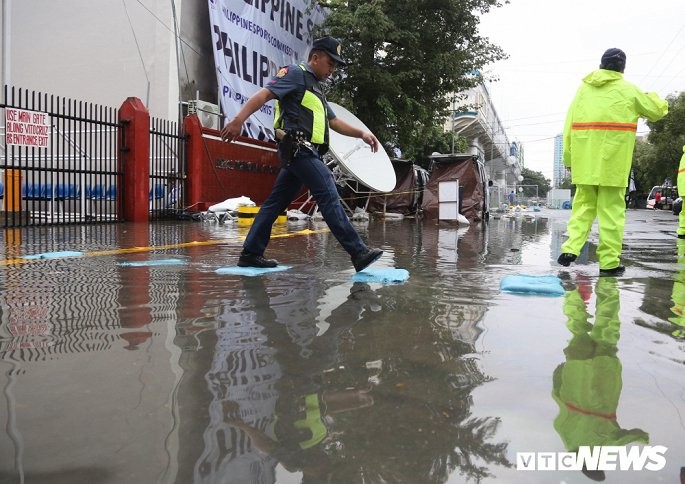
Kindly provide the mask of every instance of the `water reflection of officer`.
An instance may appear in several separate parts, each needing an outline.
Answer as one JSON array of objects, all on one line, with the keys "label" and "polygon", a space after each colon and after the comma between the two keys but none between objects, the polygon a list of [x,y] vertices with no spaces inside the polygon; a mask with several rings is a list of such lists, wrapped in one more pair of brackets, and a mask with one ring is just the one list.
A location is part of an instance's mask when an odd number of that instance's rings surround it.
[{"label": "water reflection of officer", "polygon": [[[568,452],[575,452],[582,446],[624,446],[631,443],[648,443],[648,434],[640,429],[624,429],[618,424],[616,413],[622,388],[622,366],[617,354],[617,344],[620,334],[620,322],[618,318],[620,303],[617,283],[614,278],[600,278],[595,286],[596,298],[596,312],[594,325],[588,322],[590,315],[585,307],[590,294],[582,284],[565,295],[564,314],[568,317],[567,326],[573,335],[565,351],[566,361],[557,367],[553,376],[553,397],[559,406],[559,414],[553,423]],[[603,472],[582,470],[589,477],[596,480],[604,480]]]},{"label": "water reflection of officer", "polygon": [[685,239],[677,238],[678,270],[674,281],[671,298],[674,305],[671,308],[672,316],[668,318],[670,322],[678,326],[671,334],[676,337],[681,338],[685,338]]},{"label": "water reflection of officer", "polygon": [[[352,385],[342,390],[328,389],[324,383],[323,371],[336,367],[339,362],[339,346],[342,338],[360,318],[365,307],[373,303],[374,295],[367,284],[354,284],[346,301],[333,310],[327,321],[331,324],[323,334],[317,334],[317,328],[314,320],[303,321],[297,320],[298,311],[293,308],[284,308],[279,296],[270,297],[261,278],[244,278],[245,296],[254,304],[257,320],[263,328],[267,341],[281,370],[281,376],[273,385],[278,395],[271,423],[265,428],[243,420],[235,402],[224,400],[225,422],[245,432],[255,448],[279,462],[289,471],[302,471],[304,483],[325,481],[332,473],[332,462],[324,448],[334,414],[373,405],[366,379],[361,385]],[[302,302],[289,294],[288,300],[300,306]],[[279,313],[287,317],[279,319]]]}]

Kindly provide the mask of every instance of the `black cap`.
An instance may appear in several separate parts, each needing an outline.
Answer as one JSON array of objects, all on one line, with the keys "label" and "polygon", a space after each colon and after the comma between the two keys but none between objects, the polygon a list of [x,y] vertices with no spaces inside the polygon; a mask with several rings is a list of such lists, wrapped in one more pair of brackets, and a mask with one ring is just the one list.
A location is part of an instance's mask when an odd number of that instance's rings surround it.
[{"label": "black cap", "polygon": [[615,48],[610,48],[605,51],[601,59],[600,68],[620,72],[625,68],[626,60],[626,55],[621,49]]},{"label": "black cap", "polygon": [[312,47],[312,50],[320,50],[326,52],[338,65],[342,66],[346,66],[347,62],[341,57],[341,45],[340,41],[330,36],[325,37],[314,40]]}]

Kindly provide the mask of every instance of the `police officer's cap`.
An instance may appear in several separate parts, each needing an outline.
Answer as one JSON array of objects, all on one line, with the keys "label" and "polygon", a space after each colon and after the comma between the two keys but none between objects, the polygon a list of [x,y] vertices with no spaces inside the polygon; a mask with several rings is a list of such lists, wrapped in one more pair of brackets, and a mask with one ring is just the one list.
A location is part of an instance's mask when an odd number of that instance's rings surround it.
[{"label": "police officer's cap", "polygon": [[626,62],[626,55],[621,49],[615,48],[611,48],[606,50],[602,56],[600,66],[601,69],[613,70],[619,72],[623,70],[625,66]]},{"label": "police officer's cap", "polygon": [[320,50],[326,52],[338,65],[342,66],[346,66],[347,62],[341,57],[341,45],[340,41],[330,36],[327,36],[314,40],[312,47],[312,50]]}]

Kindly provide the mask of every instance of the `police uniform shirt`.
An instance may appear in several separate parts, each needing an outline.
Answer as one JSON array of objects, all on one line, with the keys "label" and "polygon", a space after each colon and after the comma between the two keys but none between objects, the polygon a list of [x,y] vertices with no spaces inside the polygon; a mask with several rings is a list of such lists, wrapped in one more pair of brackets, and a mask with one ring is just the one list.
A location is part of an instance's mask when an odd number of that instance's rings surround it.
[{"label": "police uniform shirt", "polygon": [[[286,67],[281,68],[277,74],[273,77],[265,87],[273,93],[280,102],[285,120],[295,120],[299,111],[299,104],[304,94],[305,86],[304,77],[305,73],[299,65],[291,65]],[[325,107],[328,121],[333,120],[336,116],[326,100]],[[313,72],[308,64],[302,64],[309,73],[313,76]],[[318,80],[317,83],[320,87]]]}]

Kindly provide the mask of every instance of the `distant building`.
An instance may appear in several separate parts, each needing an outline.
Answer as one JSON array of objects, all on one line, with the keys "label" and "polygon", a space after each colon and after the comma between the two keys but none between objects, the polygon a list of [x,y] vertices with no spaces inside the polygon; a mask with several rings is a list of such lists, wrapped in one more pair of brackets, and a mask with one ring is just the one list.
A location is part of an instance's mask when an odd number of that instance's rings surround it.
[{"label": "distant building", "polygon": [[563,159],[563,134],[559,134],[555,136],[554,149],[554,160],[553,183],[553,188],[558,188],[564,181],[566,179],[570,177],[570,171],[564,166]]}]

